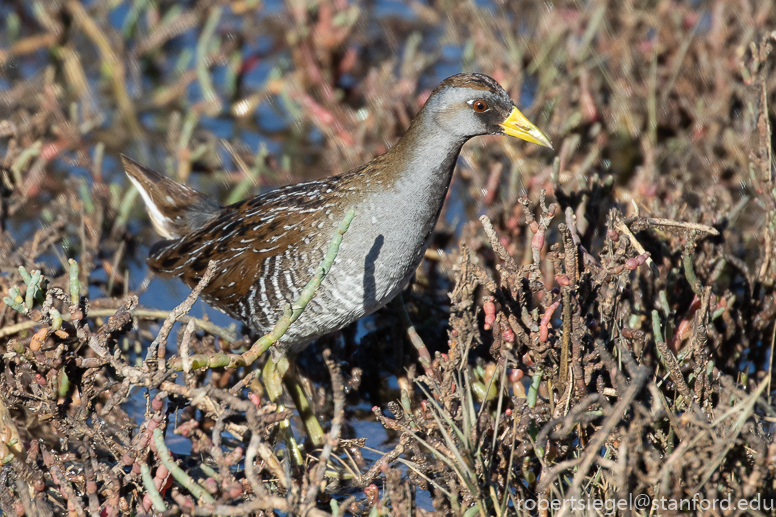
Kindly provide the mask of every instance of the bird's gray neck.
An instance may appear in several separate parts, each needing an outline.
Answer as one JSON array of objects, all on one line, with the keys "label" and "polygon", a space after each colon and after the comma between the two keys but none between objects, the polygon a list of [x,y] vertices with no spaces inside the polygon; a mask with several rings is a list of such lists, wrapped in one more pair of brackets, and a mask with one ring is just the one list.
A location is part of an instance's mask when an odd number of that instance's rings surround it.
[{"label": "bird's gray neck", "polygon": [[438,214],[444,201],[461,148],[468,139],[443,130],[427,113],[421,112],[413,121],[409,129],[386,155],[394,169],[391,173],[394,177],[394,192],[407,203],[423,202],[430,207],[433,214]]}]

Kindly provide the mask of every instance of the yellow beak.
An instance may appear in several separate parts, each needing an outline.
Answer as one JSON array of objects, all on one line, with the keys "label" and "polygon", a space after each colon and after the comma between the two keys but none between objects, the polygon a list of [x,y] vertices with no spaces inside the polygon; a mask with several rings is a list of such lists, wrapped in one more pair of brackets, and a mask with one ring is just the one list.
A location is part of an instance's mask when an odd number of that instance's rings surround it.
[{"label": "yellow beak", "polygon": [[522,139],[526,141],[538,144],[552,149],[553,147],[548,137],[524,116],[514,105],[511,113],[504,122],[500,124],[503,129],[504,134]]}]

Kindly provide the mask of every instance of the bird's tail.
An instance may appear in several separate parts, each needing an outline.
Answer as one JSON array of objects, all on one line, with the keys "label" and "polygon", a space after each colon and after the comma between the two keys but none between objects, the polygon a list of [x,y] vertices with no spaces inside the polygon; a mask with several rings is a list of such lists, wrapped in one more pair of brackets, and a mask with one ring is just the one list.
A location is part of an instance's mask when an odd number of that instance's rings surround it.
[{"label": "bird's tail", "polygon": [[201,228],[220,214],[223,209],[216,201],[197,191],[163,176],[157,172],[134,161],[123,154],[122,159],[125,170],[129,178],[139,191],[146,205],[148,213],[157,232],[167,239],[176,239]]}]

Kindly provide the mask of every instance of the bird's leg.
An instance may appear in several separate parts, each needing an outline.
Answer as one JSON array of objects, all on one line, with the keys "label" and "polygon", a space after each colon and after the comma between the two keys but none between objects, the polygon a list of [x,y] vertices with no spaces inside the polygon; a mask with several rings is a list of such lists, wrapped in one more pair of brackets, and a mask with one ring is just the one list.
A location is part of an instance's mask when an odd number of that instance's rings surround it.
[{"label": "bird's leg", "polygon": [[324,433],[317,419],[300,383],[295,368],[291,373],[283,378],[283,381],[294,402],[304,426],[311,441],[315,447],[322,447],[324,444]]},{"label": "bird's leg", "polygon": [[267,362],[262,373],[263,380],[268,396],[272,402],[276,402],[282,393],[282,385],[284,385],[292,398],[309,437],[314,446],[319,447],[323,445],[324,439],[324,433],[300,384],[297,379],[296,369],[291,366],[293,362],[284,355],[277,362],[270,358]]},{"label": "bird's leg", "polygon": [[284,355],[276,362],[271,356],[267,361],[262,371],[262,379],[266,389],[269,400],[276,403],[282,394],[282,380],[290,368],[290,364],[287,357]]},{"label": "bird's leg", "polygon": [[[301,450],[295,438],[291,428],[289,419],[285,419],[279,423],[279,433],[286,445],[292,465],[299,467],[304,466],[304,459],[302,455]],[[278,406],[278,411],[284,411],[285,408],[282,404]]]},{"label": "bird's leg", "polygon": [[[262,379],[268,396],[271,402],[278,402],[282,393],[282,380],[289,368],[289,362],[284,354],[277,362],[270,356],[262,371]],[[285,419],[279,423],[279,435],[286,445],[292,465],[299,466],[304,465],[304,459],[298,444],[295,438],[288,419]],[[277,412],[285,411],[285,407],[282,404],[278,404]]]},{"label": "bird's leg", "polygon": [[393,308],[398,312],[407,336],[418,352],[418,359],[426,372],[433,377],[430,367],[431,365],[431,359],[430,354],[425,344],[418,334],[415,327],[410,318],[403,299],[401,292],[392,302]]}]

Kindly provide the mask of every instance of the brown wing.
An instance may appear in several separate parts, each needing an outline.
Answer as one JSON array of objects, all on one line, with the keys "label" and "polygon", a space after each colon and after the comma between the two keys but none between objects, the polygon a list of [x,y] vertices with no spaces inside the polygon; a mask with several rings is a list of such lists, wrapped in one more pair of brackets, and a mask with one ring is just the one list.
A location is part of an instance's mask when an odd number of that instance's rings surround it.
[{"label": "brown wing", "polygon": [[210,304],[247,323],[256,318],[264,328],[274,323],[284,304],[292,302],[313,274],[324,254],[331,236],[329,220],[337,221],[342,217],[341,210],[331,197],[320,195],[332,191],[334,177],[322,181],[305,183],[279,189],[225,208],[218,217],[200,229],[179,239],[162,241],[153,247],[148,262],[150,267],[161,276],[178,276],[191,288],[199,282],[210,260],[216,260],[216,275],[203,292],[203,298]]}]

